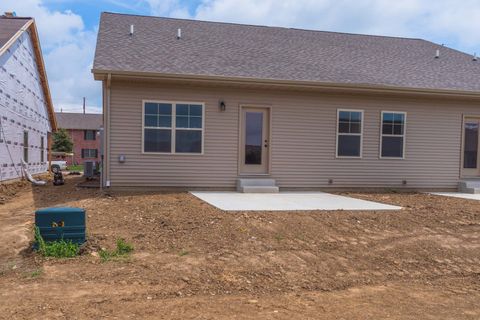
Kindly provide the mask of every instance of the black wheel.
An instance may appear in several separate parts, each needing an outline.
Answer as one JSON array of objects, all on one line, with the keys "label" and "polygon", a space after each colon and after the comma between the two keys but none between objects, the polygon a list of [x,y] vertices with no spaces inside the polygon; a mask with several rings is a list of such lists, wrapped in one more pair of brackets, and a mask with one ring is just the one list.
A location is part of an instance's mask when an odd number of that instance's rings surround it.
[{"label": "black wheel", "polygon": [[52,165],[51,166],[51,170],[54,174],[55,173],[62,171],[60,170],[60,166],[58,164],[54,164]]}]

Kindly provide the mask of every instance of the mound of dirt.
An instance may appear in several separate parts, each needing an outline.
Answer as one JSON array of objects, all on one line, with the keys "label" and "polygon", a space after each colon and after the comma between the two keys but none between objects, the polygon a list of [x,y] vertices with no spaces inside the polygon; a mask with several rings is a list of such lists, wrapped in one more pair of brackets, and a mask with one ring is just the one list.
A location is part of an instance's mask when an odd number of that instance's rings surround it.
[{"label": "mound of dirt", "polygon": [[[65,186],[23,189],[5,205],[0,207],[0,292],[2,299],[0,314],[10,318],[101,318],[107,316],[114,318],[159,319],[260,319],[480,319],[480,276],[480,204],[476,201],[414,193],[348,193],[348,196],[401,206],[400,211],[222,212],[188,193],[176,192],[101,192],[97,189],[76,188],[81,177],[67,177]],[[87,209],[87,229],[89,241],[84,250],[85,254],[73,259],[40,259],[34,255],[19,254],[31,239],[32,212],[37,208],[57,205],[81,207]],[[101,247],[112,251],[118,238],[125,238],[136,249],[128,257],[103,261],[97,254]]]}]

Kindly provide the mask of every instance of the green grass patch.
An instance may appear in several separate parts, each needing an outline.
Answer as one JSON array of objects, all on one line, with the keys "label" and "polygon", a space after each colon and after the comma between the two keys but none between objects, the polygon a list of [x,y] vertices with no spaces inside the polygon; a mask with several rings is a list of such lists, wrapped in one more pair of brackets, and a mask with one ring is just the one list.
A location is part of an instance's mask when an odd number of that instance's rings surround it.
[{"label": "green grass patch", "polygon": [[60,241],[45,242],[41,235],[38,227],[35,227],[35,240],[38,246],[37,250],[41,255],[45,257],[66,258],[71,258],[77,256],[79,253],[79,245],[69,241],[60,240]]},{"label": "green grass patch", "polygon": [[125,239],[119,238],[116,242],[116,249],[113,251],[105,250],[101,250],[99,253],[100,259],[104,262],[117,258],[128,258],[129,255],[134,249],[133,245],[125,241]]},{"label": "green grass patch", "polygon": [[38,269],[36,270],[35,270],[30,273],[30,277],[35,278],[40,276],[43,272],[43,270],[42,269]]},{"label": "green grass patch", "polygon": [[283,240],[284,240],[284,236],[281,234],[279,233],[275,235],[275,239],[279,242]]},{"label": "green grass patch", "polygon": [[67,171],[83,171],[84,168],[83,165],[71,165],[66,167]]},{"label": "green grass patch", "polygon": [[185,256],[189,254],[190,252],[184,249],[183,249],[177,254],[180,256]]},{"label": "green grass patch", "polygon": [[43,274],[43,270],[40,268],[41,269],[36,269],[30,272],[27,272],[24,274],[26,278],[36,278],[42,275]]}]

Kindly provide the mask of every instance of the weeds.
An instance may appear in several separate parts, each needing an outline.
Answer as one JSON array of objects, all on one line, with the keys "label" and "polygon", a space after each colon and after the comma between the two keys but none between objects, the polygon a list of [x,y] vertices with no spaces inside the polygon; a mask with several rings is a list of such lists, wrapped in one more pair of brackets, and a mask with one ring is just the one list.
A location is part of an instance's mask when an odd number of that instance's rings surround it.
[{"label": "weeds", "polygon": [[113,258],[123,258],[127,257],[129,253],[131,253],[134,249],[133,245],[127,242],[124,239],[120,238],[116,240],[116,249],[113,251],[104,250],[100,250],[99,254],[102,261],[105,262],[110,260]]},{"label": "weeds", "polygon": [[45,257],[66,258],[71,258],[77,256],[79,252],[79,245],[69,241],[60,240],[60,241],[45,242],[41,235],[38,227],[35,227],[35,240],[38,246],[37,250],[41,255]]},{"label": "weeds", "polygon": [[184,249],[183,249],[177,254],[180,256],[185,256],[189,254],[190,252]]},{"label": "weeds", "polygon": [[42,275],[43,271],[41,268],[40,269],[36,269],[30,272],[25,273],[25,277],[28,278],[36,278]]},{"label": "weeds", "polygon": [[128,243],[123,239],[121,238],[116,240],[118,241],[116,242],[117,246],[117,253],[120,255],[124,255],[129,253],[133,251],[134,249],[133,245],[129,243]]},{"label": "weeds", "polygon": [[41,275],[43,271],[42,269],[39,269],[35,270],[30,273],[30,277],[35,278]]}]

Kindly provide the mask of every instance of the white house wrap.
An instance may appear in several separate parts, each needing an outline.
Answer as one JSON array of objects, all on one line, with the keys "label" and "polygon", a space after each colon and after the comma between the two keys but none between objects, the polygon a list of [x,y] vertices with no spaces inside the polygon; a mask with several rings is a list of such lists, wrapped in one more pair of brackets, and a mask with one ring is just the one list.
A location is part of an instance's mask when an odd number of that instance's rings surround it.
[{"label": "white house wrap", "polygon": [[[45,72],[43,68],[43,61],[39,63],[37,58],[40,53],[35,51],[40,47],[35,48],[36,33],[32,19],[8,17],[2,16],[0,20],[0,74],[0,181],[17,178],[22,175],[21,166],[22,158],[28,165],[29,172],[33,174],[44,172],[48,170],[48,159],[47,155],[48,143],[48,135],[52,130],[52,123],[49,111],[51,105],[49,93],[45,93],[45,87],[42,83],[42,77],[46,81]],[[8,32],[13,33],[10,37],[4,34]],[[12,24],[18,27],[12,29]]]}]

